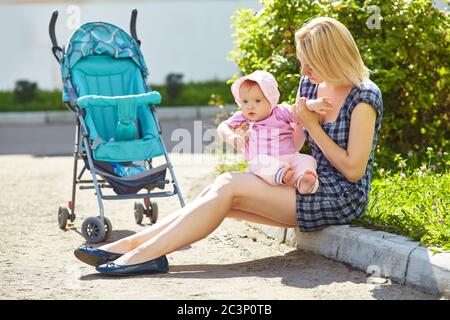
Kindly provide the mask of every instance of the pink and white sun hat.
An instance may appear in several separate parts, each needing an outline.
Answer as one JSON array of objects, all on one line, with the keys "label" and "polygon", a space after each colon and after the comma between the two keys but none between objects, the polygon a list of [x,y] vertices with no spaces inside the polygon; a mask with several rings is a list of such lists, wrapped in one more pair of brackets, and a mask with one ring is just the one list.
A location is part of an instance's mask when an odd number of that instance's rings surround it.
[{"label": "pink and white sun hat", "polygon": [[257,70],[250,74],[242,77],[237,80],[232,84],[231,89],[233,95],[237,104],[240,106],[240,97],[239,93],[240,87],[244,81],[249,80],[255,81],[260,87],[262,92],[273,108],[277,105],[279,100],[280,94],[278,89],[278,85],[276,80],[272,74],[268,72],[260,70]]}]

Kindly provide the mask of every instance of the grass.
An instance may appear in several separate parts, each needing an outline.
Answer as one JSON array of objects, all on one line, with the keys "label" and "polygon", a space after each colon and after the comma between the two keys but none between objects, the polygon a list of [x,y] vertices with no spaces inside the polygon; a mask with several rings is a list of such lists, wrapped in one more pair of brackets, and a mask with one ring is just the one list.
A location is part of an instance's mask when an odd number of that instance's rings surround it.
[{"label": "grass", "polygon": [[[235,104],[234,100],[231,94],[230,87],[225,81],[206,81],[208,82],[190,83],[183,84],[179,95],[175,98],[170,98],[168,94],[166,86],[151,85],[152,90],[160,91],[162,97],[162,102],[159,106],[204,106],[212,104]],[[56,111],[67,110],[62,102],[62,96],[61,91],[57,90],[49,91],[41,90],[37,90],[36,95],[30,102],[18,102],[13,91],[0,91],[0,112],[35,111]]]},{"label": "grass", "polygon": [[[399,174],[389,174],[382,178],[372,180],[372,187],[368,210],[362,218],[354,221],[356,225],[360,225],[370,228],[378,229],[413,238],[428,247],[441,248],[445,250],[450,250],[450,173],[444,174],[435,174],[428,170],[424,172],[419,171],[415,174],[404,177]],[[423,172],[419,177],[418,172]]]},{"label": "grass", "polygon": [[430,248],[440,248],[446,251],[450,250],[450,157],[448,153],[440,151],[436,152],[430,148],[423,152],[427,160],[419,162],[415,156],[410,151],[405,159],[399,154],[392,156],[394,167],[390,169],[378,168],[374,173],[371,194],[368,209],[361,219],[354,220],[355,224],[386,231],[410,237]]}]

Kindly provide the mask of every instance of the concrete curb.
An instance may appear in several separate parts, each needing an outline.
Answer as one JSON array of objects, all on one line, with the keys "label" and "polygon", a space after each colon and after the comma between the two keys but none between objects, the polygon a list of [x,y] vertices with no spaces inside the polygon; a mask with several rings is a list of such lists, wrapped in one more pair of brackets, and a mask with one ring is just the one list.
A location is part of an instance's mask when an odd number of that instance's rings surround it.
[{"label": "concrete curb", "polygon": [[[0,113],[0,126],[21,125],[56,124],[73,123],[75,122],[75,114],[71,111],[39,111],[35,112],[6,112]],[[230,113],[236,109],[236,107],[232,105],[228,105],[221,109],[215,106],[210,106],[192,107],[188,106],[184,107],[156,107],[158,117],[160,121],[173,120],[194,120],[205,119],[215,117],[222,109]]]},{"label": "concrete curb", "polygon": [[450,297],[450,253],[434,253],[426,248],[420,247],[418,242],[408,238],[382,231],[377,231],[347,225],[339,226],[331,226],[320,231],[307,233],[302,232],[297,228],[285,229],[259,225],[255,227],[268,236],[302,250],[319,254],[337,261],[349,264],[365,272],[370,273],[376,272],[379,276],[385,277],[404,285],[409,285],[428,293]]}]

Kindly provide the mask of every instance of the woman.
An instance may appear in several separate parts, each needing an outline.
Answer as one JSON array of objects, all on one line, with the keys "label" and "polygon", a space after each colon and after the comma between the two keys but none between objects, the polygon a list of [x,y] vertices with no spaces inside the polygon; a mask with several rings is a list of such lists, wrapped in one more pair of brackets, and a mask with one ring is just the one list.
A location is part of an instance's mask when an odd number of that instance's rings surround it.
[{"label": "woman", "polygon": [[[222,174],[191,203],[169,215],[156,224],[136,234],[98,248],[86,247],[75,250],[75,255],[84,262],[96,266],[99,272],[115,275],[127,275],[168,271],[168,263],[165,255],[204,238],[216,229],[226,217],[286,228],[298,227],[305,232],[318,230],[330,225],[349,223],[352,219],[363,215],[368,203],[373,157],[382,118],[382,98],[378,87],[368,79],[369,71],[364,65],[352,36],[345,26],[332,18],[316,18],[304,25],[296,34],[297,55],[301,63],[301,77],[297,103],[293,106],[295,114],[304,127],[307,141],[312,145],[312,156],[317,160],[320,185],[315,195],[300,195],[295,187],[294,168],[289,167],[283,181],[287,186],[274,186],[250,173],[237,172]],[[310,100],[329,96],[334,109],[323,116],[308,110],[301,96]]]}]

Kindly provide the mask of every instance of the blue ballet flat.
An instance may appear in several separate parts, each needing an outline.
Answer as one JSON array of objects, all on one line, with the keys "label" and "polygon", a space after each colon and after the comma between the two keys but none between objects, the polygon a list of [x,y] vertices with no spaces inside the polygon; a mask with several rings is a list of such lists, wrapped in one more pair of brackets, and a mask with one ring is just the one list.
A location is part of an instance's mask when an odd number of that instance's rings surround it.
[{"label": "blue ballet flat", "polygon": [[115,260],[124,255],[122,254],[108,252],[97,248],[85,246],[78,248],[74,251],[74,255],[81,261],[87,264],[94,266],[98,266]]},{"label": "blue ballet flat", "polygon": [[146,274],[159,273],[164,273],[168,272],[169,268],[168,260],[165,255],[158,258],[138,264],[128,265],[119,265],[112,262],[106,263],[96,267],[96,270],[104,274],[111,275],[123,276],[134,275]]}]

